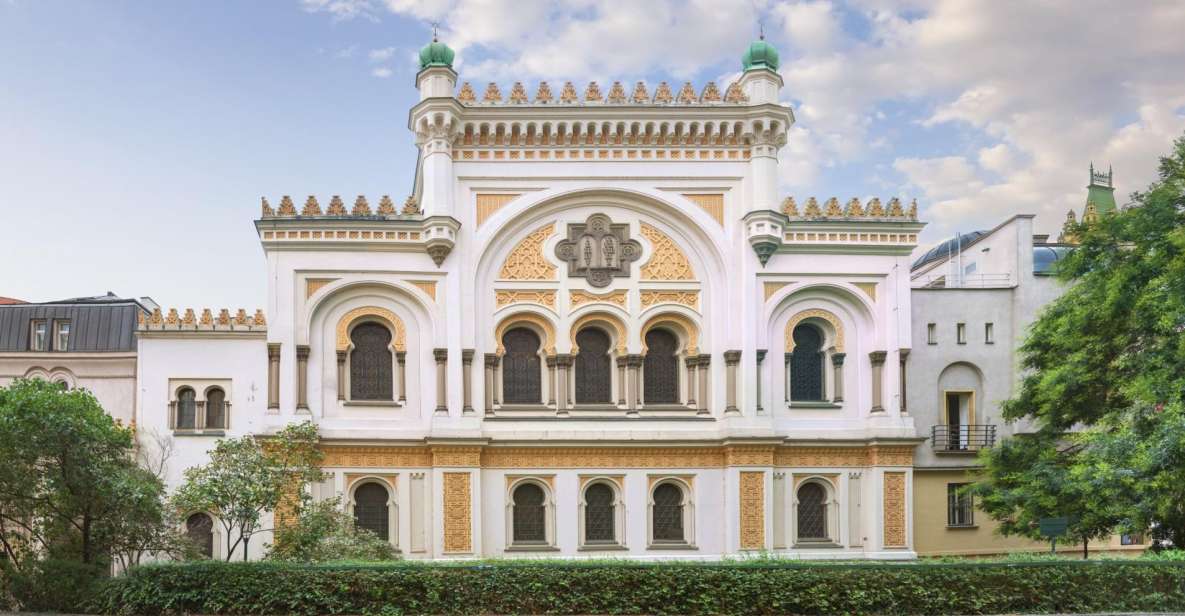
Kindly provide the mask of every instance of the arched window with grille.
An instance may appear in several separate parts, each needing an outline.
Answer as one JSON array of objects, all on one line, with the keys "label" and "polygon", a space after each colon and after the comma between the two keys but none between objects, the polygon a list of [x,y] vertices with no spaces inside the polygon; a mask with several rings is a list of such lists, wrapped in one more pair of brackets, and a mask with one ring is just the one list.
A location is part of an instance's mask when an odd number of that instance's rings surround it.
[{"label": "arched window with grille", "polygon": [[647,331],[645,338],[647,352],[643,361],[643,379],[644,383],[643,402],[647,404],[679,404],[679,372],[678,341],[674,334],[665,329],[657,328]]},{"label": "arched window with grille", "polygon": [[512,495],[512,543],[523,545],[547,545],[547,517],[546,494],[541,486],[533,482],[525,482],[515,488]]},{"label": "arched window with grille", "polygon": [[196,393],[192,388],[184,387],[177,391],[176,416],[176,429],[195,429],[197,412]]},{"label": "arched window with grille", "polygon": [[541,367],[539,354],[540,338],[533,330],[520,327],[511,329],[504,334],[502,342],[505,352],[502,361],[502,378],[503,402],[509,404],[542,404],[542,390]]},{"label": "arched window with grille", "polygon": [[584,540],[586,544],[611,544],[617,542],[616,533],[616,495],[612,487],[603,482],[596,482],[591,484],[585,489],[584,498],[585,503],[584,516]]},{"label": "arched window with grille", "polygon": [[667,543],[686,543],[685,524],[685,496],[683,490],[676,484],[668,481],[660,484],[654,488],[652,495],[652,542],[656,544]]},{"label": "arched window with grille", "polygon": [[389,492],[384,486],[376,482],[370,481],[357,487],[354,493],[354,514],[355,524],[357,528],[368,530],[384,540],[390,540],[390,525]]},{"label": "arched window with grille", "polygon": [[797,497],[797,539],[802,542],[819,541],[828,541],[827,516],[827,493],[824,487],[814,481],[803,484],[798,490]]},{"label": "arched window with grille", "polygon": [[576,342],[579,350],[574,360],[575,390],[575,403],[580,404],[612,404],[612,372],[610,352],[611,340],[603,330],[595,327],[587,327],[576,334]]},{"label": "arched window with grille", "polygon": [[206,391],[205,418],[205,429],[226,429],[226,405],[225,392],[221,388],[213,387]]},{"label": "arched window with grille", "polygon": [[790,365],[791,393],[791,401],[825,401],[824,372],[825,355],[823,350],[824,336],[818,327],[808,324],[798,324],[792,332],[794,344]]},{"label": "arched window with grille", "polygon": [[367,401],[393,401],[393,365],[391,347],[392,335],[390,330],[382,324],[371,322],[365,322],[354,327],[350,335],[352,346],[350,354],[350,394],[352,400]]},{"label": "arched window with grille", "polygon": [[199,512],[191,514],[186,520],[185,527],[186,537],[195,545],[199,553],[203,555],[207,558],[213,558],[214,537],[213,532],[213,519],[207,514]]}]

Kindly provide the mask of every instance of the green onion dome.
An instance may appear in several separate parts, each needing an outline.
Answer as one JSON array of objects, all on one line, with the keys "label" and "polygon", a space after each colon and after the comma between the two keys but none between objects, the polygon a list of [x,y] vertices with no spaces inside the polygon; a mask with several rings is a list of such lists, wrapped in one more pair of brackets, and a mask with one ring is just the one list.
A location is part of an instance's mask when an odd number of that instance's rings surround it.
[{"label": "green onion dome", "polygon": [[779,65],[779,56],[777,50],[762,38],[750,44],[742,56],[742,63],[744,71],[763,68],[776,71]]},{"label": "green onion dome", "polygon": [[421,69],[437,66],[442,66],[451,68],[455,52],[445,44],[435,40],[422,48],[419,54],[420,64]]}]

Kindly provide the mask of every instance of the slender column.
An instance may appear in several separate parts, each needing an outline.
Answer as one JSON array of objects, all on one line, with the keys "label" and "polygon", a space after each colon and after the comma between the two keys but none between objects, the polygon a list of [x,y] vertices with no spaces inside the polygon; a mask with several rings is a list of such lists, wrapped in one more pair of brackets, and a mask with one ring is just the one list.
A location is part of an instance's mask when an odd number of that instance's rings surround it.
[{"label": "slender column", "polygon": [[194,428],[198,430],[204,429],[206,425],[206,403],[203,399],[195,402],[195,419]]},{"label": "slender column", "polygon": [[463,375],[463,414],[468,415],[474,414],[474,409],[472,405],[472,365],[475,352],[473,349],[462,349]]},{"label": "slender column", "polygon": [[397,365],[399,384],[399,395],[398,399],[399,403],[405,403],[407,398],[406,373],[406,351],[397,351],[396,354]]},{"label": "slender column", "polygon": [[881,413],[885,412],[883,405],[883,368],[885,360],[887,356],[887,352],[883,351],[874,351],[869,354],[872,367],[872,413]]},{"label": "slender column", "polygon": [[267,406],[269,414],[279,413],[280,352],[281,348],[281,343],[270,343],[267,345],[268,359],[268,402]]},{"label": "slender column", "polygon": [[737,350],[733,350],[724,352],[724,357],[726,364],[726,404],[725,415],[736,415],[741,414],[736,403],[737,398],[736,383],[737,383],[736,374],[741,355],[741,351]]},{"label": "slender column", "polygon": [[907,380],[906,376],[907,360],[910,354],[910,349],[903,348],[899,350],[899,379],[900,401],[899,407],[901,416],[908,416],[907,401],[907,392],[906,388]]},{"label": "slender column", "polygon": [[833,371],[834,377],[833,381],[834,385],[833,402],[839,403],[844,400],[844,390],[843,367],[846,354],[837,352],[832,355]]},{"label": "slender column", "polygon": [[339,349],[336,353],[337,381],[337,399],[343,402],[346,398],[347,381],[346,383],[346,360],[347,352]]},{"label": "slender column", "polygon": [[791,372],[790,370],[793,353],[789,352],[784,353],[784,400],[787,405],[789,405],[791,400]]},{"label": "slender column", "polygon": [[756,350],[756,410],[758,414],[762,414],[764,410],[763,405],[762,385],[763,379],[762,365],[768,350]]},{"label": "slender column", "polygon": [[558,378],[557,407],[557,416],[567,416],[570,405],[570,400],[568,390],[568,370],[572,363],[573,358],[571,354],[557,354],[555,362],[558,369]]},{"label": "slender column", "polygon": [[502,398],[502,379],[500,373],[501,354],[494,354],[493,373],[492,377],[493,379],[493,403],[495,407],[500,406]]},{"label": "slender column", "polygon": [[628,355],[619,355],[615,358],[618,371],[618,406],[624,408],[627,404],[627,396],[628,380],[627,375],[628,359]]},{"label": "slender column", "polygon": [[433,351],[436,367],[437,405],[434,412],[438,415],[448,415],[447,392],[447,366],[448,350],[445,348],[436,348]]},{"label": "slender column", "polygon": [[685,358],[685,362],[687,373],[687,406],[692,409],[696,409],[696,395],[697,389],[696,380],[698,356],[689,356]]},{"label": "slender column", "polygon": [[641,368],[643,364],[643,356],[638,354],[628,355],[628,362],[630,385],[629,397],[630,401],[629,410],[635,414],[644,405],[643,394],[641,379]]},{"label": "slender column", "polygon": [[557,385],[556,380],[556,355],[548,355],[545,359],[548,372],[548,378],[547,382],[548,386],[548,398],[547,405],[556,410],[556,389]]},{"label": "slender column", "polygon": [[489,416],[494,414],[494,375],[498,362],[498,356],[493,353],[486,353],[484,356],[484,397],[485,415]]},{"label": "slender column", "polygon": [[697,362],[699,368],[697,382],[699,393],[698,397],[699,409],[697,414],[702,415],[711,415],[709,392],[709,370],[711,358],[710,354],[699,354]]},{"label": "slender column", "polygon": [[309,412],[307,397],[307,367],[310,348],[306,345],[298,345],[296,348],[297,360],[297,412]]}]

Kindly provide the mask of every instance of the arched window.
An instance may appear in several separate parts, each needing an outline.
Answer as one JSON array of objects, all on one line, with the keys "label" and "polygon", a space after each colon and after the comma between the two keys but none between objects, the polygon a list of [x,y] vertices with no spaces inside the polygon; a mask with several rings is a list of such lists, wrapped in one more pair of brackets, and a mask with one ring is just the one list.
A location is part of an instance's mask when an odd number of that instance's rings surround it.
[{"label": "arched window", "polygon": [[801,324],[793,329],[794,350],[792,354],[790,370],[792,401],[824,401],[824,369],[823,336],[821,331],[813,325]]},{"label": "arched window", "polygon": [[389,503],[389,494],[387,489],[379,483],[373,482],[367,482],[357,487],[354,493],[354,517],[356,527],[370,531],[385,540],[390,540]]},{"label": "arched window", "polygon": [[653,491],[652,532],[653,542],[685,542],[684,525],[684,498],[683,491],[675,484],[669,482],[658,485]]},{"label": "arched window", "polygon": [[797,535],[799,541],[824,541],[829,539],[827,531],[827,516],[826,491],[819,483],[809,482],[804,484],[799,488],[797,498]]},{"label": "arched window", "polygon": [[206,411],[205,424],[205,429],[225,429],[226,414],[225,393],[221,388],[213,387],[206,392],[206,403],[205,407]]},{"label": "arched window", "polygon": [[209,515],[200,512],[190,515],[186,520],[186,536],[196,547],[201,554],[208,558],[213,558],[213,521]]},{"label": "arched window", "polygon": [[545,491],[536,483],[523,483],[514,489],[512,500],[513,504],[513,524],[512,541],[517,544],[543,544],[547,543]]},{"label": "arched window", "polygon": [[194,429],[196,426],[196,396],[195,392],[192,388],[186,387],[179,390],[177,394],[176,423],[176,429]]},{"label": "arched window", "polygon": [[502,363],[503,402],[510,404],[542,404],[541,370],[539,354],[540,340],[537,334],[529,329],[520,327],[508,330],[503,337],[503,345],[505,352]]},{"label": "arched window", "polygon": [[378,323],[368,322],[354,327],[350,336],[353,347],[350,356],[350,391],[352,400],[366,400],[385,401],[393,399],[392,357],[390,348],[392,335],[388,328]]},{"label": "arched window", "polygon": [[643,363],[644,404],[679,404],[679,375],[678,341],[672,333],[664,329],[651,329],[646,334],[645,339],[647,350]]},{"label": "arched window", "polygon": [[615,494],[613,489],[605,483],[597,482],[590,485],[586,488],[584,496],[585,504],[585,522],[584,526],[586,543],[616,543],[615,525],[616,519]]},{"label": "arched window", "polygon": [[609,353],[611,342],[609,336],[599,328],[589,327],[577,332],[576,341],[579,351],[574,360],[575,382],[575,403],[580,404],[607,404],[612,402],[611,367],[611,359]]}]

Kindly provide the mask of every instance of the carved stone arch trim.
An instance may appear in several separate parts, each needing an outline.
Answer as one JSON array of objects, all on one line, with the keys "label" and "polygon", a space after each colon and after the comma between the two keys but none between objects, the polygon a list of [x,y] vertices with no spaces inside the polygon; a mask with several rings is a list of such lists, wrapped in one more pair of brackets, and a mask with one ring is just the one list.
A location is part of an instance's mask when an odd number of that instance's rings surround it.
[{"label": "carved stone arch trim", "polygon": [[647,332],[654,327],[665,326],[669,327],[681,336],[685,351],[689,355],[699,354],[698,342],[699,336],[699,326],[687,316],[677,313],[664,312],[653,316],[648,319],[639,331],[639,337],[643,354],[647,351],[645,340]]},{"label": "carved stone arch trim", "polygon": [[557,267],[546,259],[543,248],[545,243],[555,232],[554,223],[549,223],[531,232],[525,237],[521,239],[505,258],[497,278],[508,280],[557,280]]},{"label": "carved stone arch trim", "polygon": [[627,347],[627,327],[621,319],[612,313],[601,311],[585,313],[575,321],[570,328],[571,347],[573,355],[578,352],[576,337],[579,331],[586,326],[594,324],[607,324],[610,331],[614,338],[616,352],[620,355],[626,353]]},{"label": "carved stone arch trim", "polygon": [[844,331],[842,323],[839,318],[829,311],[815,308],[802,311],[796,314],[787,322],[785,330],[785,352],[789,353],[794,351],[795,344],[793,338],[794,328],[805,320],[813,318],[823,320],[832,326],[835,331],[835,352],[844,353]]},{"label": "carved stone arch trim", "polygon": [[349,333],[350,329],[354,324],[364,320],[377,320],[391,327],[393,332],[392,345],[397,352],[406,352],[406,331],[402,320],[393,312],[385,308],[373,306],[363,306],[352,310],[343,315],[336,325],[336,351],[347,351],[350,345]]},{"label": "carved stone arch trim", "polygon": [[639,224],[641,234],[651,244],[651,251],[648,261],[640,268],[641,280],[696,280],[694,271],[685,253],[672,238],[655,227],[643,222]]},{"label": "carved stone arch trim", "polygon": [[542,333],[542,342],[545,353],[549,356],[555,355],[556,331],[554,324],[547,318],[539,314],[531,312],[517,312],[506,316],[500,321],[495,330],[496,351],[500,356],[506,352],[502,342],[503,337],[506,332],[517,325],[527,325],[538,333]]}]

